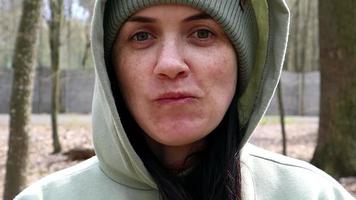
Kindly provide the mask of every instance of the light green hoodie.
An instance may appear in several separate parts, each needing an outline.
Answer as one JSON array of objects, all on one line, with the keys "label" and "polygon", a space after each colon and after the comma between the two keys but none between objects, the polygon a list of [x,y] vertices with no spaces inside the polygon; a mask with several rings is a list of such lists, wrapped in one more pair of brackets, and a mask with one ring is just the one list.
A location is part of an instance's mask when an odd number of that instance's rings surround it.
[{"label": "light green hoodie", "polygon": [[[248,143],[250,136],[267,109],[280,77],[286,47],[289,23],[289,12],[284,0],[252,0],[258,24],[259,36],[255,66],[251,73],[251,79],[244,94],[239,101],[240,124],[246,126],[241,152],[242,194],[244,200],[317,200],[354,199],[336,181],[323,172],[307,163],[262,150]],[[97,0],[93,22],[92,43],[92,48],[95,61],[95,67],[96,77],[92,109],[93,137],[96,156],[75,166],[50,175],[33,184],[17,196],[15,200],[136,200],[159,200],[159,194],[155,183],[131,145],[123,129],[110,87],[110,82],[105,68],[103,41],[103,17],[105,0]]]}]

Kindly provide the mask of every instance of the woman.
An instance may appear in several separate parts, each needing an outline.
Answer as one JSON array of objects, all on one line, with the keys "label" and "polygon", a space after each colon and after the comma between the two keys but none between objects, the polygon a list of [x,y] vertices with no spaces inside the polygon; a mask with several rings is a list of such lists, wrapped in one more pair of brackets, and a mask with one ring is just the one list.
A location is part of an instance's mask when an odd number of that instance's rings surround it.
[{"label": "woman", "polygon": [[31,186],[18,196],[17,199],[153,199],[299,199],[353,199],[335,180],[306,163],[264,151],[247,143],[249,137],[266,110],[279,78],[286,45],[289,15],[287,7],[282,0],[255,1],[217,0],[155,0],[104,0],[96,2],[96,12],[93,24],[92,44],[96,67],[96,78],[93,106],[93,137],[97,156],[78,165],[54,174]]}]

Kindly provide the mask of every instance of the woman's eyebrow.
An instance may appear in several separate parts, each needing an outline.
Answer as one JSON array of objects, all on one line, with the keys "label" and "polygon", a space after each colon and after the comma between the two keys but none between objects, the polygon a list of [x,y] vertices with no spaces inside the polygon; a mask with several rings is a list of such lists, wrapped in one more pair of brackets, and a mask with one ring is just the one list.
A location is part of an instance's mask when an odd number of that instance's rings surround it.
[{"label": "woman's eyebrow", "polygon": [[126,21],[131,22],[135,22],[148,23],[152,23],[157,22],[157,19],[149,17],[139,16],[132,16]]},{"label": "woman's eyebrow", "polygon": [[196,14],[186,18],[182,21],[187,22],[195,20],[210,19],[211,19],[213,18],[209,15],[203,12]]}]

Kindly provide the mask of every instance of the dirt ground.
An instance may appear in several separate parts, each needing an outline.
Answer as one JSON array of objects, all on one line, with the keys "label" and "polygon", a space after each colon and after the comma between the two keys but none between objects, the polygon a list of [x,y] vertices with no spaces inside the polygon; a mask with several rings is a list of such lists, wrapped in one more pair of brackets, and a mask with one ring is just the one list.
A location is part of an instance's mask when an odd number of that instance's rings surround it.
[{"label": "dirt ground", "polygon": [[[34,115],[32,119],[30,135],[30,151],[29,164],[27,170],[27,185],[52,172],[74,165],[79,161],[69,161],[64,154],[52,155],[50,120],[48,115]],[[317,118],[310,118],[288,117],[286,123],[288,143],[287,150],[288,155],[292,157],[307,161],[311,159],[315,144],[318,124]],[[92,148],[90,120],[90,115],[61,115],[59,119],[59,126],[60,138],[62,143],[63,151],[64,152],[77,148]],[[255,132],[251,142],[257,145],[272,151],[280,153],[282,150],[280,128],[278,118],[274,117],[267,117],[262,120]],[[8,116],[0,115],[0,198],[2,198],[7,148],[8,132]],[[345,187],[349,191],[356,197],[356,177],[346,177],[339,180]]]}]

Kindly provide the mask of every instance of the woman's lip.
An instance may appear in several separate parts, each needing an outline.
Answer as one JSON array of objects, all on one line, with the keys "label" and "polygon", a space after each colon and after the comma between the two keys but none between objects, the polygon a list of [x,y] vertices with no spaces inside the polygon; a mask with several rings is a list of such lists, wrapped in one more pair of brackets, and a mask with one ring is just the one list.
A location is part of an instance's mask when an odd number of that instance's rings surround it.
[{"label": "woman's lip", "polygon": [[169,93],[165,93],[161,95],[160,95],[155,99],[155,103],[156,102],[163,104],[180,103],[189,103],[197,99],[197,97],[189,93],[188,93],[170,92]]},{"label": "woman's lip", "polygon": [[197,98],[191,97],[181,97],[179,98],[161,98],[156,100],[156,102],[160,103],[161,104],[181,104],[190,103],[196,99]]}]

